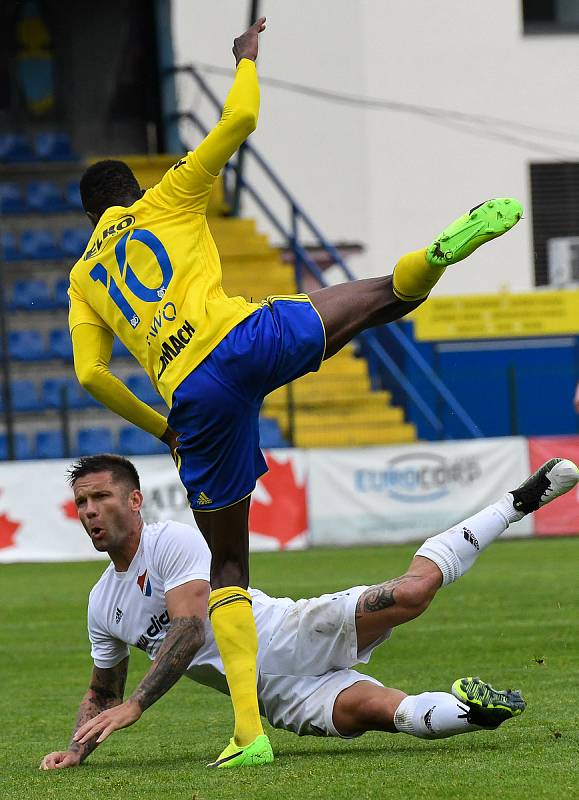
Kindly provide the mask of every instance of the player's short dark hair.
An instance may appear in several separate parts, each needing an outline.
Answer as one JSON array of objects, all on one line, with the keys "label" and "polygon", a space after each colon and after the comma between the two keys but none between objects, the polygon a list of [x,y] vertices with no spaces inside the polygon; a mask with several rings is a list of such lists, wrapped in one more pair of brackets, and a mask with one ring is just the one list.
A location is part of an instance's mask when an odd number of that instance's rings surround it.
[{"label": "player's short dark hair", "polygon": [[85,211],[93,213],[100,217],[108,207],[121,204],[128,200],[137,200],[141,195],[141,190],[138,182],[133,172],[125,162],[117,160],[101,160],[87,168],[80,180],[80,191],[82,203]]},{"label": "player's short dark hair", "polygon": [[110,472],[114,482],[120,482],[128,484],[131,489],[140,489],[140,481],[138,473],[133,463],[124,457],[113,454],[99,454],[88,456],[82,456],[70,466],[66,473],[70,486],[74,487],[77,480],[87,475],[100,472]]}]

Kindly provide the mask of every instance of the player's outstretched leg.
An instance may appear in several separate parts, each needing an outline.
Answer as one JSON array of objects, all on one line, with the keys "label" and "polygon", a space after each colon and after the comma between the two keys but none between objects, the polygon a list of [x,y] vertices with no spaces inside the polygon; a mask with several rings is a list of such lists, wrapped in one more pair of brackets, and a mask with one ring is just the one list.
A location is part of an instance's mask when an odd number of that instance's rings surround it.
[{"label": "player's outstretched leg", "polygon": [[556,458],[545,463],[519,487],[507,493],[499,500],[449,529],[427,539],[419,548],[406,573],[399,577],[365,589],[357,601],[356,614],[356,628],[359,652],[363,651],[384,636],[388,630],[416,618],[426,610],[440,587],[450,584],[468,571],[482,552],[513,523],[554,500],[574,488],[579,481],[579,470],[571,460]]},{"label": "player's outstretched leg", "polygon": [[574,488],[579,481],[579,470],[573,462],[566,459],[554,458],[544,464],[520,486],[505,495],[500,500],[451,529],[426,540],[415,554],[431,560],[440,568],[444,585],[451,583],[467,571],[474,563],[477,557],[512,523],[520,520],[527,514],[537,510]]},{"label": "player's outstretched leg", "polygon": [[381,686],[369,681],[361,680],[341,692],[336,699],[333,711],[334,728],[344,737],[355,736],[373,730],[395,733],[400,732],[423,739],[440,739],[484,729],[493,730],[507,720],[520,715],[525,709],[526,705],[520,691],[515,689],[497,690],[478,678],[469,677],[456,680],[451,687],[451,692],[428,691],[415,695],[407,695],[399,690]]},{"label": "player's outstretched leg", "polygon": [[354,337],[368,328],[389,323],[404,316],[421,304],[441,277],[447,267],[464,259],[482,245],[510,230],[522,216],[523,210],[519,202],[512,198],[497,198],[480,204],[448,226],[428,247],[406,254],[397,263],[392,276],[362,280],[325,288],[312,292],[310,296],[323,321],[326,334],[326,358],[331,357]]}]

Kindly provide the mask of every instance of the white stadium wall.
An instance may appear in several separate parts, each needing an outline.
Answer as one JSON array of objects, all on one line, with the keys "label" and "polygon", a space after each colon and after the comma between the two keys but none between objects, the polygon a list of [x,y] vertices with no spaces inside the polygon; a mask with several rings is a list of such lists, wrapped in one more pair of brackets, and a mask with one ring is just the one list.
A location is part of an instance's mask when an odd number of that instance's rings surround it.
[{"label": "white stadium wall", "polygon": [[[519,484],[527,475],[556,452],[579,461],[579,437],[527,440],[521,437],[425,443],[395,447],[376,447],[328,451],[291,449],[266,451],[269,472],[260,479],[253,496],[250,518],[252,551],[295,549],[317,546],[379,545],[406,542],[418,542],[461,521],[500,497],[506,490]],[[95,552],[78,519],[72,493],[65,480],[66,461],[0,463],[0,563],[92,560],[105,557]],[[144,517],[148,521],[171,519],[194,525],[186,497],[171,459],[164,455],[135,458],[145,498]],[[509,529],[505,536],[579,534],[579,488]],[[33,486],[34,503],[29,502]]]},{"label": "white stadium wall", "polygon": [[[470,294],[502,290],[525,291],[533,286],[532,241],[528,171],[529,161],[579,159],[579,142],[498,123],[475,126],[474,135],[452,126],[454,121],[396,111],[350,107],[264,85],[260,123],[253,141],[325,232],[334,240],[360,241],[367,247],[366,256],[353,263],[360,276],[387,272],[398,254],[422,245],[456,215],[492,194],[517,195],[529,210],[527,221],[496,247],[482,248],[466,266],[451,270],[445,278],[443,294]],[[506,120],[517,124],[571,134],[579,130],[579,107],[574,101],[579,70],[576,35],[523,36],[521,0],[489,0],[483,5],[453,0],[436,3],[413,0],[403,2],[324,0],[319,2],[262,0],[262,12],[268,16],[268,30],[263,36],[259,66],[262,75],[337,92]],[[176,61],[232,66],[231,41],[244,27],[249,4],[236,0],[201,3],[173,0],[173,20]],[[180,82],[180,103],[199,105],[199,95]],[[221,97],[225,96],[230,79],[213,75],[208,78]],[[505,141],[505,135],[519,140],[516,144]]]}]

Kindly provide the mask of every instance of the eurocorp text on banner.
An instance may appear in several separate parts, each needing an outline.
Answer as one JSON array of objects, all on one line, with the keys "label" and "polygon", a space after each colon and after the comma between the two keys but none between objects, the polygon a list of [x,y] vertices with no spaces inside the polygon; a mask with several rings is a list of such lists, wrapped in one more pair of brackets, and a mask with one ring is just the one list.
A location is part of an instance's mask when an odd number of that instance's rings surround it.
[{"label": "eurocorp text on banner", "polygon": [[[72,492],[66,481],[65,472],[71,462],[66,460],[0,463],[0,563],[21,562],[76,561],[108,558],[95,551],[78,518]],[[253,498],[250,521],[252,550],[298,549],[306,545],[308,533],[308,521],[306,483],[306,459],[303,452],[296,450],[278,450],[265,454],[270,470],[258,483]],[[195,526],[183,487],[169,455],[132,458],[140,475],[144,498],[143,516],[147,522],[171,519]]]},{"label": "eurocorp text on banner", "polygon": [[[338,545],[375,544],[420,541],[461,521],[497,499],[506,491],[515,487],[529,475],[528,447],[525,439],[516,437],[453,442],[427,443],[398,447],[310,451],[309,507],[310,519],[310,540],[312,545]],[[532,521],[527,518],[509,529],[505,535],[519,536],[532,535]]]}]

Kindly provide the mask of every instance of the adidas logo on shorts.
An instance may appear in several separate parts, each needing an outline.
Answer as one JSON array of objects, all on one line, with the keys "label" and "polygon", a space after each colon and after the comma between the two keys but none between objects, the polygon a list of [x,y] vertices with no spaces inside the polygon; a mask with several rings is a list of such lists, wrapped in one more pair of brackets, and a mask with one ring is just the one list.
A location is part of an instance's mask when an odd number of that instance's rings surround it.
[{"label": "adidas logo on shorts", "polygon": [[463,527],[463,533],[464,539],[468,542],[478,551],[480,548],[479,543],[477,539],[467,527]]},{"label": "adidas logo on shorts", "polygon": [[213,501],[203,492],[201,492],[198,497],[197,502],[198,505],[208,505],[212,503]]}]

